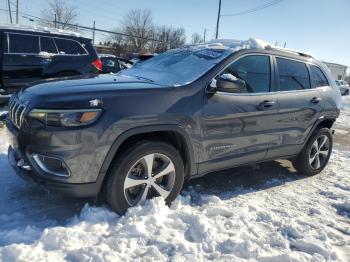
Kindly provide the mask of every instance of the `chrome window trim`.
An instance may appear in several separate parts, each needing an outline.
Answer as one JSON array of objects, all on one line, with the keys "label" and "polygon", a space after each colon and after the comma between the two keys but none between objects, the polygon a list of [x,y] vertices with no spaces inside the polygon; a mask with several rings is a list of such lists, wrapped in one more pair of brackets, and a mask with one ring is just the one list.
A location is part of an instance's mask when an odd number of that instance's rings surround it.
[{"label": "chrome window trim", "polygon": [[41,48],[41,39],[44,38],[50,38],[48,39],[52,40],[53,43],[56,51],[56,53],[48,53],[54,55],[58,55],[59,53],[58,54],[58,49],[56,44],[54,40],[53,41],[52,37],[46,36],[39,36],[39,42],[40,52],[44,52],[46,51],[42,51]]},{"label": "chrome window trim", "polygon": [[[74,40],[66,38],[56,37],[52,37],[57,49],[59,55],[65,55],[74,56],[78,56],[89,55],[88,51],[86,49],[81,43],[76,40]],[[79,55],[73,54],[60,54],[55,39],[61,39],[74,42],[78,43],[85,52],[85,54],[77,54]]]},{"label": "chrome window trim", "polygon": [[[294,58],[290,58],[286,56],[280,55],[274,55],[274,57],[278,58],[278,57],[286,59],[293,60],[299,62],[301,62],[307,65],[311,65],[316,67],[321,70],[321,71],[326,78],[327,82],[328,82],[328,86],[330,86],[331,81],[330,80],[327,75],[328,74],[325,74],[323,70],[316,64],[312,61],[305,61],[298,59]],[[310,80],[310,85],[311,83],[311,72],[309,72]],[[317,89],[312,87],[309,89]],[[314,60],[311,58],[309,58],[309,60]]]},{"label": "chrome window trim", "polygon": [[[5,32],[5,33],[7,36],[7,52],[4,52],[4,54],[9,55],[38,55],[40,52],[41,51],[40,46],[40,37],[47,37],[52,38],[54,43],[56,47],[57,53],[53,55],[66,56],[88,56],[89,54],[89,52],[87,50],[79,41],[72,39],[62,37],[50,36],[43,36],[29,33],[27,34],[23,33],[11,32]],[[17,35],[28,35],[38,37],[39,45],[39,53],[24,53],[10,52],[10,45],[9,36],[10,34]],[[56,39],[60,39],[77,42],[85,52],[84,54],[60,54],[56,43],[55,40]]]}]

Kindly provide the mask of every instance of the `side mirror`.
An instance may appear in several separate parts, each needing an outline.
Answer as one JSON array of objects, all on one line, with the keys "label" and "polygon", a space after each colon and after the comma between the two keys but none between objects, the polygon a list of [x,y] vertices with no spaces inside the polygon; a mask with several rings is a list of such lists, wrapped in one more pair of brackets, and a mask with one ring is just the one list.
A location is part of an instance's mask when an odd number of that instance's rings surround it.
[{"label": "side mirror", "polygon": [[230,74],[222,74],[216,81],[216,89],[217,91],[233,93],[247,93],[247,89],[245,81],[237,78]]}]

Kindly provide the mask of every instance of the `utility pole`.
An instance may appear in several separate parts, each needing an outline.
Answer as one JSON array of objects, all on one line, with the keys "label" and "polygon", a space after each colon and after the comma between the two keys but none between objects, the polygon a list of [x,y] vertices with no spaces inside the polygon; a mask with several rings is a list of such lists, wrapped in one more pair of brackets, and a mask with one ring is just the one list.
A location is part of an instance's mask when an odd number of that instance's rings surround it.
[{"label": "utility pole", "polygon": [[206,30],[208,29],[204,28],[203,40],[205,44],[206,42]]},{"label": "utility pole", "polygon": [[221,0],[219,0],[218,16],[217,18],[216,33],[215,39],[218,39],[219,27],[221,12]]},{"label": "utility pole", "polygon": [[12,20],[12,14],[10,0],[8,0],[8,4],[9,14],[11,25],[13,23]]},{"label": "utility pole", "polygon": [[19,22],[19,0],[17,0],[16,3],[16,23],[18,26]]},{"label": "utility pole", "polygon": [[95,41],[95,21],[93,21],[93,37],[92,42],[94,45]]},{"label": "utility pole", "polygon": [[56,30],[57,28],[57,17],[55,12],[54,19],[54,24]]}]

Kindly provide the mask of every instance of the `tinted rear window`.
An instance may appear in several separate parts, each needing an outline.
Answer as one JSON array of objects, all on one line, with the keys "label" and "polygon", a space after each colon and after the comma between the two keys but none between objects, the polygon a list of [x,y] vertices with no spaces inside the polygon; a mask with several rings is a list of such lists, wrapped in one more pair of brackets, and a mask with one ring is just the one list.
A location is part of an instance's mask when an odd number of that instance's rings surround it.
[{"label": "tinted rear window", "polygon": [[55,42],[57,46],[58,50],[60,54],[81,55],[86,54],[86,52],[79,42],[73,40],[65,39],[55,38]]},{"label": "tinted rear window", "polygon": [[277,66],[279,75],[279,85],[280,91],[300,90],[305,89],[309,89],[310,87],[309,73],[307,67],[304,63],[292,60],[281,58],[276,58],[277,62]]},{"label": "tinted rear window", "polygon": [[57,52],[53,39],[49,37],[40,37],[40,48],[41,52],[53,53],[57,53]]},{"label": "tinted rear window", "polygon": [[[311,69],[312,79],[313,87],[317,87],[328,86],[329,84],[327,79],[323,73],[317,66],[311,65]],[[341,84],[340,82],[339,84]]]},{"label": "tinted rear window", "polygon": [[28,35],[20,34],[8,34],[9,40],[9,52],[12,53],[31,53],[38,54],[39,52],[39,37],[37,36]]}]

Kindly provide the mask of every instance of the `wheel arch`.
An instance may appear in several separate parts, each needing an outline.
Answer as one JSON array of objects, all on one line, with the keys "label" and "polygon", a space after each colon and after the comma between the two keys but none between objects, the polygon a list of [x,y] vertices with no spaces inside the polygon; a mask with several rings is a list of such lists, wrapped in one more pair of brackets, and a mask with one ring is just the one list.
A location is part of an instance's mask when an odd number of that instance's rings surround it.
[{"label": "wheel arch", "polygon": [[305,140],[304,145],[306,144],[309,139],[315,131],[316,130],[322,128],[326,128],[331,129],[333,125],[336,120],[335,118],[320,118],[314,125],[310,131],[306,139]]},{"label": "wheel arch", "polygon": [[180,127],[176,125],[158,125],[154,126],[147,126],[138,128],[134,128],[127,131],[121,134],[113,143],[103,163],[99,173],[98,180],[100,181],[99,185],[103,185],[113,161],[120,155],[120,153],[131,145],[139,141],[146,140],[153,140],[164,141],[173,145],[176,149],[180,151],[181,156],[183,159],[185,167],[186,177],[196,174],[197,170],[197,164],[195,163],[194,150],[189,135]]}]

